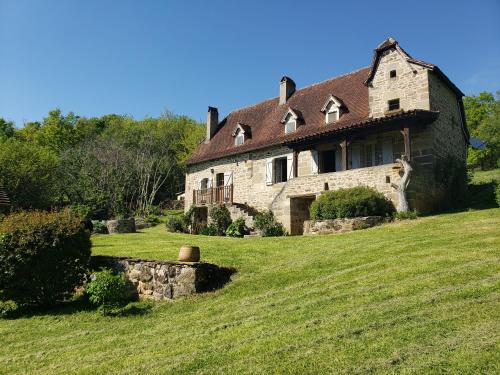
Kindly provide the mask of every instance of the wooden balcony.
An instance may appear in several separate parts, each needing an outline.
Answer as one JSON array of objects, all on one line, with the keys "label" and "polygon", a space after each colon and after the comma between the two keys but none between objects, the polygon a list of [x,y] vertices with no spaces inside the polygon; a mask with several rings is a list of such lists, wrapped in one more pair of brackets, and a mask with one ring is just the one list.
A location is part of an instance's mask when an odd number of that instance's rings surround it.
[{"label": "wooden balcony", "polygon": [[228,185],[210,188],[205,189],[193,190],[193,203],[196,205],[207,205],[227,203],[233,203],[233,184]]}]

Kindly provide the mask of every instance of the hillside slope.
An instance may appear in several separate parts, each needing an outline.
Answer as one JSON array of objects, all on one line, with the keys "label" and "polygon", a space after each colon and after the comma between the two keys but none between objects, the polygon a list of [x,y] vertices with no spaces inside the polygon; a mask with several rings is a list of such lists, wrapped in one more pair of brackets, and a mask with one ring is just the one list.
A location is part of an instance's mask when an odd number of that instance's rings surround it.
[{"label": "hillside slope", "polygon": [[159,303],[147,314],[113,318],[102,317],[94,311],[80,310],[73,307],[10,321],[0,321],[0,373],[64,374],[71,373],[253,373],[443,373],[497,373],[500,360],[500,208],[430,217],[334,236],[236,239],[170,234],[161,226],[135,234],[94,237],[94,253],[137,256],[145,258],[174,259],[181,244],[190,243],[201,247],[203,260],[238,268],[232,282],[219,291],[173,302]]}]

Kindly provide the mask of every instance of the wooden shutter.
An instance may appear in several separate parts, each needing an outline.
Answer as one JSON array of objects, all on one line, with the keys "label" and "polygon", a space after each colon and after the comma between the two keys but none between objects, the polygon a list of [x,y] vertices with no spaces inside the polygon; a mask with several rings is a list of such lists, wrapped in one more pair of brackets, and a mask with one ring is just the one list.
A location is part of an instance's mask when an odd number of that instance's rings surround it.
[{"label": "wooden shutter", "polygon": [[312,165],[311,172],[313,174],[318,174],[319,168],[319,161],[318,152],[315,150],[311,150],[311,155]]},{"label": "wooden shutter", "polygon": [[266,185],[272,185],[273,183],[273,160],[271,159],[267,159],[266,162]]},{"label": "wooden shutter", "polygon": [[289,180],[293,178],[294,163],[294,159],[293,154],[294,153],[287,155],[287,180]]},{"label": "wooden shutter", "polygon": [[225,172],[224,175],[224,186],[227,186],[232,184],[233,182],[233,172]]}]

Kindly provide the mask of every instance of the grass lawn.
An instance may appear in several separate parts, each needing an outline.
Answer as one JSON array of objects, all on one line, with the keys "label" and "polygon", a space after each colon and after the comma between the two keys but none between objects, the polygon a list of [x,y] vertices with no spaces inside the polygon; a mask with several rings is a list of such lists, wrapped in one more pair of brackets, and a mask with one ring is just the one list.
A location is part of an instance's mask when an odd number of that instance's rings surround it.
[{"label": "grass lawn", "polygon": [[0,373],[60,374],[77,373],[126,373],[130,374],[205,373],[257,374],[262,373],[346,373],[442,373],[461,374],[498,373],[500,360],[500,208],[427,217],[414,221],[401,222],[361,231],[332,236],[240,239],[203,237],[167,233],[163,225],[134,234],[93,237],[94,254],[121,255],[173,260],[182,244],[200,245],[204,261],[238,268],[233,281],[221,290],[176,301],[157,303],[147,314],[122,317],[102,317],[97,312],[72,306],[15,320],[0,320]]},{"label": "grass lawn", "polygon": [[482,171],[475,171],[472,175],[471,182],[475,184],[486,183],[488,183],[494,181],[500,183],[500,169],[492,169],[494,170]]}]

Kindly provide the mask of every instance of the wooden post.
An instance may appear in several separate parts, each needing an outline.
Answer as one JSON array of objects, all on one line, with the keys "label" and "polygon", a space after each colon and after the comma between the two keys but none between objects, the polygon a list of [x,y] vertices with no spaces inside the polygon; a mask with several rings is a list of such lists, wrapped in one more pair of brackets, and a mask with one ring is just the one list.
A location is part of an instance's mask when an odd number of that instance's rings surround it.
[{"label": "wooden post", "polygon": [[295,150],[293,152],[293,172],[292,170],[293,176],[294,178],[298,177],[298,156],[299,152]]},{"label": "wooden post", "polygon": [[340,146],[342,150],[342,162],[341,160],[342,170],[344,171],[348,170],[348,147],[350,143],[347,139],[345,139],[341,141]]},{"label": "wooden post", "polygon": [[411,161],[411,146],[410,133],[410,129],[407,127],[406,127],[401,130],[401,134],[403,135],[404,141],[404,145],[405,151],[404,155],[406,156],[406,160],[409,161]]}]

